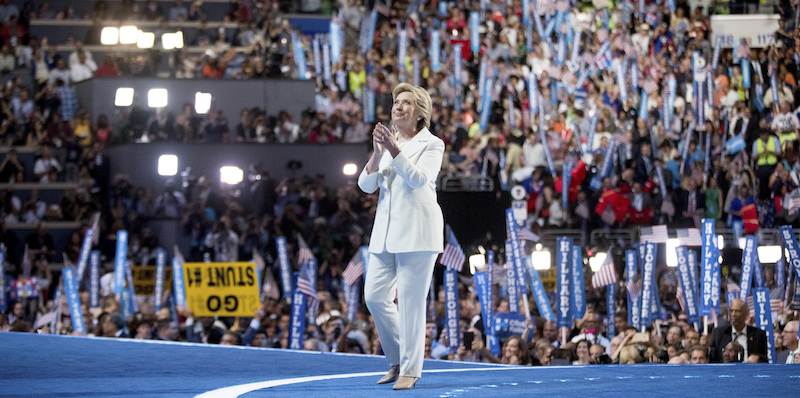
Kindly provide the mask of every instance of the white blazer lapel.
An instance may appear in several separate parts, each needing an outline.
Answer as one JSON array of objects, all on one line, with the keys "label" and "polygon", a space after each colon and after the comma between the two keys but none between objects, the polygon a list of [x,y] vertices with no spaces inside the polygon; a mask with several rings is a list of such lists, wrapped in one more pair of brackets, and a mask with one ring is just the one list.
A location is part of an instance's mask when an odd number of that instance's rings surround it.
[{"label": "white blazer lapel", "polygon": [[430,139],[432,135],[427,128],[424,128],[418,132],[415,137],[404,146],[402,151],[404,155],[408,158],[410,158],[425,147],[425,146]]}]

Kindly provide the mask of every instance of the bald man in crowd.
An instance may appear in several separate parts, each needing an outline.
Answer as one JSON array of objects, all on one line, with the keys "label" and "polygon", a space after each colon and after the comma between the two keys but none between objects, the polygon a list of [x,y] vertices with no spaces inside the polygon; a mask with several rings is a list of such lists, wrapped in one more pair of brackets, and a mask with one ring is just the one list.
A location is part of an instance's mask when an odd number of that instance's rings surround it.
[{"label": "bald man in crowd", "polygon": [[760,329],[746,324],[749,314],[746,303],[739,299],[731,301],[729,313],[729,323],[713,330],[711,337],[710,352],[710,362],[717,363],[722,362],[723,358],[723,349],[732,341],[737,342],[744,350],[742,357],[746,358],[751,355],[758,354],[767,355],[767,340],[765,332]]}]

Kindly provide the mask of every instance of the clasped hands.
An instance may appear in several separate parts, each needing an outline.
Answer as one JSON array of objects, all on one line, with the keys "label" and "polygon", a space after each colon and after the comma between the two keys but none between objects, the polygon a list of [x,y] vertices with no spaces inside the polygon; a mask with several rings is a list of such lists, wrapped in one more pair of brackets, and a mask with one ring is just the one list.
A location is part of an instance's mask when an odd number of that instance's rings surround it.
[{"label": "clasped hands", "polygon": [[397,134],[397,128],[393,125],[391,129],[381,123],[378,123],[373,130],[373,147],[376,154],[382,155],[384,150],[388,150],[390,154],[394,157],[400,152],[400,148],[396,138]]}]

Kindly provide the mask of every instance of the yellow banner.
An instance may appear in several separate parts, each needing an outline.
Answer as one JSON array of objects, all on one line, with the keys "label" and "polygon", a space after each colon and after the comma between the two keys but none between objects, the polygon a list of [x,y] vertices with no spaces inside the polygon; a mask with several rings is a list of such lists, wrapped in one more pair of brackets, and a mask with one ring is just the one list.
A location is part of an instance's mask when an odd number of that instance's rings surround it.
[{"label": "yellow banner", "polygon": [[183,268],[187,303],[187,307],[197,316],[253,316],[260,305],[257,273],[254,263],[239,262],[235,263],[185,263]]},{"label": "yellow banner", "polygon": [[[132,275],[134,284],[135,295],[145,295],[152,296],[155,290],[156,270],[156,266],[131,266]],[[165,274],[164,289],[172,290],[173,283],[172,280],[172,267],[165,267]]]}]

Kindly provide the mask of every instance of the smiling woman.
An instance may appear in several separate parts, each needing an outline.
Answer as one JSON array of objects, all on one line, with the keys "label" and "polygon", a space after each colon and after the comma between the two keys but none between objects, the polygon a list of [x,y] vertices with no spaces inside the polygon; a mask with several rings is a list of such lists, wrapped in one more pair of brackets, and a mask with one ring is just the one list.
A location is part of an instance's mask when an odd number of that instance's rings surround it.
[{"label": "smiling woman", "polygon": [[[373,152],[358,180],[359,187],[366,193],[372,193],[381,188],[369,248],[370,254],[365,284],[365,302],[373,315],[383,350],[392,369],[377,383],[382,384],[397,381],[393,389],[412,389],[421,375],[425,340],[425,298],[431,282],[433,266],[437,255],[443,251],[443,216],[436,197],[436,179],[441,167],[444,148],[444,142],[430,133],[431,97],[425,89],[402,83],[393,90],[392,123],[390,128],[379,122],[373,131]],[[395,295],[399,304],[394,304]]]}]

